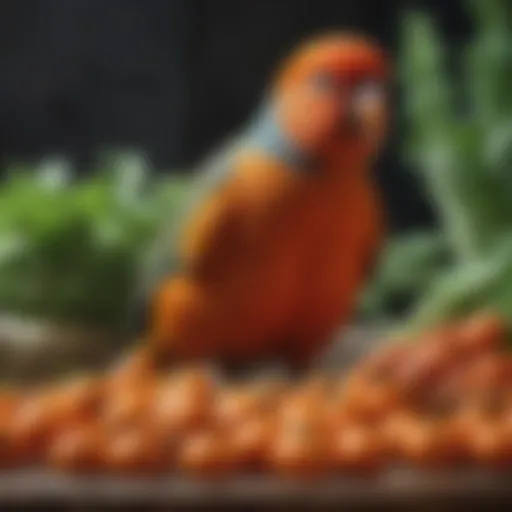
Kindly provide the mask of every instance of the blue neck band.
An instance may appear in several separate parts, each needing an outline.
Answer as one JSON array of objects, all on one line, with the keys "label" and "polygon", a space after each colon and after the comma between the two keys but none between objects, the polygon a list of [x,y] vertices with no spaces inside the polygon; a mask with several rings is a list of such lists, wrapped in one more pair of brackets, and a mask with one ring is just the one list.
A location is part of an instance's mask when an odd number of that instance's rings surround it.
[{"label": "blue neck band", "polygon": [[259,110],[256,117],[249,127],[247,134],[247,138],[249,145],[257,148],[274,156],[287,165],[291,169],[299,171],[307,171],[312,167],[313,159],[310,155],[306,154],[300,147],[288,138],[279,125],[274,107],[271,102],[267,100]]}]

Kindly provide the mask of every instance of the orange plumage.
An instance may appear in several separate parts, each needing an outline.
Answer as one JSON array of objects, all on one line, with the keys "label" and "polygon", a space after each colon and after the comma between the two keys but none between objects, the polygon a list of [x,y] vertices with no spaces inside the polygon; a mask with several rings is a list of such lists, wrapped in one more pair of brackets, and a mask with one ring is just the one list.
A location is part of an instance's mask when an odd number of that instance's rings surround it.
[{"label": "orange plumage", "polygon": [[180,263],[173,271],[159,275],[151,299],[152,309],[146,335],[149,345],[163,357],[180,359],[212,357],[235,363],[278,357],[297,365],[307,364],[323,349],[338,326],[349,321],[359,291],[365,279],[370,261],[375,257],[382,231],[382,213],[371,177],[372,160],[378,152],[386,131],[386,100],[379,86],[384,85],[387,77],[387,61],[379,46],[359,37],[348,35],[330,35],[305,44],[290,57],[270,89],[266,106],[239,139],[228,147],[219,163],[222,174],[185,215],[182,230],[176,240],[174,258]]}]

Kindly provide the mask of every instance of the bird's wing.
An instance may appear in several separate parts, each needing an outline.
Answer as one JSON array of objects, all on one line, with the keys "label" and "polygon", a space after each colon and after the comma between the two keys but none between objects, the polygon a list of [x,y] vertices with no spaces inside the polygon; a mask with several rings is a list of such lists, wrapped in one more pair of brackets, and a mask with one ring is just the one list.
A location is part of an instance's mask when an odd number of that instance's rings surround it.
[{"label": "bird's wing", "polygon": [[161,220],[161,224],[154,239],[142,260],[136,282],[134,297],[130,308],[128,322],[128,331],[139,333],[146,327],[148,309],[153,293],[165,277],[177,273],[182,269],[184,264],[179,249],[179,241],[184,227],[194,212],[212,193],[215,189],[221,187],[231,172],[233,158],[242,142],[240,138],[230,138],[217,151],[210,155],[199,165],[182,206],[179,211]]}]

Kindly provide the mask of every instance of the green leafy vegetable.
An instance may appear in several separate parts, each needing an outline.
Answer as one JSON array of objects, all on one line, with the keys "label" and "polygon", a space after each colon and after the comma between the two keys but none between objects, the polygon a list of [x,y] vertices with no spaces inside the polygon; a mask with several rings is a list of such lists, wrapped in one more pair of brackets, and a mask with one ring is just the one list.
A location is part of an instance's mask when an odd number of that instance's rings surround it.
[{"label": "green leafy vegetable", "polygon": [[8,180],[0,190],[2,213],[0,217],[0,307],[4,310],[115,327],[120,323],[127,310],[127,301],[132,293],[140,261],[148,243],[162,218],[172,215],[188,185],[188,180],[171,176],[156,178],[145,160],[134,154],[108,154],[103,156],[89,179],[79,181],[74,179],[71,165],[64,160],[57,159],[47,160],[31,171],[18,165],[7,170]]},{"label": "green leafy vegetable", "polygon": [[405,295],[413,305],[406,321],[406,328],[424,327],[488,306],[496,306],[512,321],[512,253],[510,243],[512,236],[512,51],[512,21],[508,0],[468,0],[467,5],[475,23],[475,32],[468,44],[460,48],[448,47],[432,18],[423,12],[410,12],[404,18],[400,71],[405,93],[403,111],[408,129],[403,150],[411,168],[423,182],[438,214],[439,234],[403,234],[398,241],[392,241],[384,254],[379,273],[364,297],[363,310],[369,318],[389,314],[389,305],[397,294]]}]

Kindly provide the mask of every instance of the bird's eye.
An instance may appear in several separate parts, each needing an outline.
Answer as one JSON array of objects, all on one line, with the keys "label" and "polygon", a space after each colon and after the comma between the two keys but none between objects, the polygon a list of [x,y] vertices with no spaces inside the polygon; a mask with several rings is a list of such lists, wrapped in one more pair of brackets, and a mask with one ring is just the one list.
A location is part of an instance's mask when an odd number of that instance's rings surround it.
[{"label": "bird's eye", "polygon": [[312,76],[312,84],[317,88],[321,90],[331,91],[339,87],[339,85],[335,77],[330,74],[326,73],[320,73]]}]

